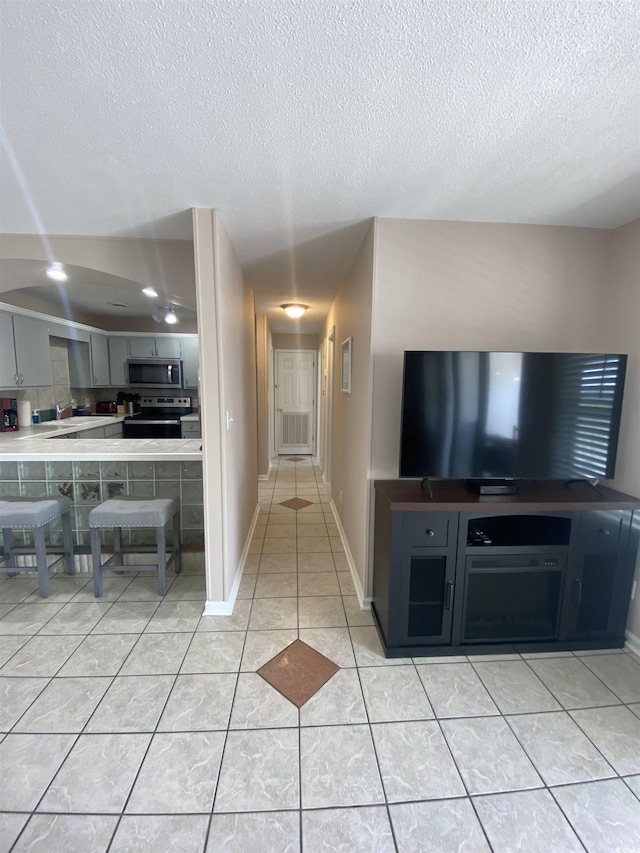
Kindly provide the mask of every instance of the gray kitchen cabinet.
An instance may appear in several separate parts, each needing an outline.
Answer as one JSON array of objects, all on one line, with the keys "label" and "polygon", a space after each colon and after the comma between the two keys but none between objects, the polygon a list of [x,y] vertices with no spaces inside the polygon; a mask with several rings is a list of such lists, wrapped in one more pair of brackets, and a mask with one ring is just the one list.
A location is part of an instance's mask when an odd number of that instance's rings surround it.
[{"label": "gray kitchen cabinet", "polygon": [[198,336],[182,337],[182,350],[183,370],[184,388],[190,388],[197,389],[198,385],[199,354],[198,347]]},{"label": "gray kitchen cabinet", "polygon": [[0,366],[0,387],[4,388],[49,386],[53,384],[53,378],[48,328],[46,321],[26,316],[2,313],[0,325],[0,357],[2,362]]},{"label": "gray kitchen cabinet", "polygon": [[90,337],[90,342],[92,366],[93,387],[110,386],[108,337],[101,335],[97,335],[92,333]]},{"label": "gray kitchen cabinet", "polygon": [[129,350],[131,358],[180,358],[182,354],[181,340],[179,336],[157,337],[150,336],[146,337],[135,337],[129,339]]},{"label": "gray kitchen cabinet", "polygon": [[121,421],[113,424],[108,424],[103,427],[104,433],[104,438],[122,438],[123,429],[123,425]]},{"label": "gray kitchen cabinet", "polygon": [[108,338],[110,385],[120,388],[128,386],[128,375],[127,366],[129,347],[129,338],[122,336]]},{"label": "gray kitchen cabinet", "polygon": [[188,420],[183,418],[181,421],[181,437],[185,439],[197,438],[201,438],[201,425],[200,420]]},{"label": "gray kitchen cabinet", "polygon": [[88,342],[69,340],[68,345],[69,375],[71,388],[87,388],[92,387],[91,374],[90,345]]},{"label": "gray kitchen cabinet", "polygon": [[106,336],[91,333],[89,343],[78,341],[70,340],[68,345],[69,363],[70,387],[75,388],[106,387],[110,386],[108,340]]},{"label": "gray kitchen cabinet", "polygon": [[13,389],[18,383],[18,375],[14,343],[13,328],[13,320],[10,314],[2,312],[0,315],[0,389]]}]

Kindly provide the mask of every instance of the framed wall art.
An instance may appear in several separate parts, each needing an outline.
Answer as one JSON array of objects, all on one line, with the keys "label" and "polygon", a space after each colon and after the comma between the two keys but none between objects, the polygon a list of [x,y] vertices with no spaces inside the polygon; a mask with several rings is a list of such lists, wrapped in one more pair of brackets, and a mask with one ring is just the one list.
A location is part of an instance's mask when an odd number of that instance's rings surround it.
[{"label": "framed wall art", "polygon": [[352,357],[352,337],[348,337],[341,345],[341,390],[346,393],[351,393]]}]

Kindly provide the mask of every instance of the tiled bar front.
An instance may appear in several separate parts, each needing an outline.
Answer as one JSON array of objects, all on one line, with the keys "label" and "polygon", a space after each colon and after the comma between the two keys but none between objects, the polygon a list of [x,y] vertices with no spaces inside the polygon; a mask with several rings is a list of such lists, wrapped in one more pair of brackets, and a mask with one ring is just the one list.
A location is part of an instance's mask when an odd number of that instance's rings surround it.
[{"label": "tiled bar front", "polygon": [[[122,460],[100,461],[0,461],[0,496],[45,497],[49,495],[64,495],[72,500],[71,518],[77,554],[77,567],[82,571],[90,571],[88,556],[90,541],[88,518],[89,512],[103,501],[121,495],[141,498],[158,497],[179,498],[181,507],[181,537],[183,547],[190,551],[202,551],[204,539],[202,465],[201,461],[128,461]],[[126,544],[148,544],[153,541],[154,531],[142,529],[123,532]],[[61,546],[61,524],[52,524],[48,532],[52,546]],[[106,543],[110,542],[111,532],[104,533]],[[167,534],[170,543],[172,534],[168,529]]]}]

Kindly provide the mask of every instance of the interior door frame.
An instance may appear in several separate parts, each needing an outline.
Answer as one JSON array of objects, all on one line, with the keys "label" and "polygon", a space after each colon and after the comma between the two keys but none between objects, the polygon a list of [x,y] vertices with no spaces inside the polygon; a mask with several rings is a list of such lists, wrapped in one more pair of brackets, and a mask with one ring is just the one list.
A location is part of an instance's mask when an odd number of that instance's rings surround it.
[{"label": "interior door frame", "polygon": [[330,330],[325,342],[324,356],[327,360],[321,365],[325,380],[324,385],[325,394],[322,398],[323,413],[321,427],[322,455],[322,465],[321,470],[324,483],[329,486],[331,482],[332,456],[333,408],[334,380],[335,346],[335,325]]},{"label": "interior door frame", "polygon": [[312,380],[313,397],[310,421],[313,433],[310,445],[310,456],[315,457],[318,447],[317,422],[316,414],[317,410],[317,388],[318,354],[316,349],[310,349],[302,347],[294,348],[273,348],[273,414],[275,455],[280,455],[279,451],[281,444],[280,424],[278,416],[278,354],[283,353],[308,353],[312,355],[314,374]]}]

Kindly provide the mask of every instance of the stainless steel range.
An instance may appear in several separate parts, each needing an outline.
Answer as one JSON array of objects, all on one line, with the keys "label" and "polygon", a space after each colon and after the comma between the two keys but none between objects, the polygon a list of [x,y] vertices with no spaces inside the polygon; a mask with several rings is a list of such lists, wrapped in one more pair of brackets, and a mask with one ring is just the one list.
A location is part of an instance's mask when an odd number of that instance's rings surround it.
[{"label": "stainless steel range", "polygon": [[140,413],[134,416],[126,417],[123,424],[123,438],[181,438],[181,428],[180,417],[192,413],[191,397],[166,396],[168,397],[140,397]]}]

